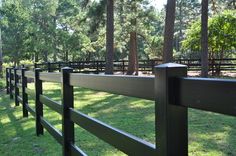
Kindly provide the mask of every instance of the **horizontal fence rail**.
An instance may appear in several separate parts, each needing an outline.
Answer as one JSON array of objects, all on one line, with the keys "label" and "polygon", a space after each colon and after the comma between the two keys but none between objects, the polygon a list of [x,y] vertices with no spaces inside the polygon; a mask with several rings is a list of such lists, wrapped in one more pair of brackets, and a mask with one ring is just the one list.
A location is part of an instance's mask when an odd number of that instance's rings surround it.
[{"label": "horizontal fence rail", "polygon": [[[34,68],[40,68],[45,71],[52,72],[56,70],[60,71],[62,67],[66,67],[67,66],[77,70],[81,73],[97,73],[104,72],[105,70],[105,66],[106,62],[104,61],[74,61],[72,62],[54,62],[36,63],[34,64]],[[209,70],[213,73],[211,74],[218,73],[221,71],[236,71],[236,59],[232,58],[226,58],[222,59],[210,59],[208,60],[209,64]],[[155,65],[159,65],[163,63],[163,61],[159,59],[151,59],[149,60],[139,60],[138,63],[138,70],[144,72],[154,72]],[[174,59],[173,62],[186,65],[187,66],[189,71],[200,71],[201,69],[201,60],[199,59]],[[129,60],[121,60],[119,61],[115,61],[113,62],[114,66],[114,70],[115,72],[119,72],[126,73],[128,69]]]},{"label": "horizontal fence rail", "polygon": [[62,105],[57,102],[54,101],[47,97],[43,95],[40,95],[40,102],[41,102],[58,113],[61,114],[62,114]]},{"label": "horizontal fence rail", "polygon": [[44,72],[40,73],[39,78],[41,79],[39,80],[50,82],[56,82],[61,83],[61,74],[59,73],[42,73]]},{"label": "horizontal fence rail", "polygon": [[200,78],[179,78],[176,84],[178,86],[175,92],[176,98],[177,99],[176,104],[178,104],[187,107],[194,108],[202,110],[210,111],[223,114],[236,116],[236,80],[213,79]]},{"label": "horizontal fence rail", "polygon": [[155,155],[155,145],[152,144],[145,141],[141,139],[124,132],[110,126],[88,116],[80,112],[79,112],[72,109],[70,111],[72,121],[88,131],[93,134],[107,142],[125,153],[129,155],[141,155],[139,156],[148,155]]},{"label": "horizontal fence rail", "polygon": [[135,97],[142,98],[150,100],[154,100],[154,77],[147,77],[127,76],[113,76],[107,75],[109,76],[99,75],[94,75],[82,74],[72,73],[74,74],[70,74],[70,85],[75,86],[87,88],[91,89],[96,90],[118,94]]},{"label": "horizontal fence rail", "polygon": [[[188,125],[187,114],[188,108],[214,112],[234,116],[236,116],[236,91],[236,80],[195,78],[187,78],[187,67],[183,65],[169,63],[155,67],[155,77],[120,76],[73,73],[72,68],[66,67],[61,69],[61,73],[46,73],[37,68],[33,71],[28,71],[24,68],[20,69],[6,68],[6,80],[7,94],[10,94],[10,98],[15,100],[16,106],[22,104],[23,117],[28,117],[28,112],[35,117],[37,135],[43,135],[45,128],[62,146],[63,156],[69,156],[86,155],[80,148],[75,145],[74,124],[78,125],[84,129],[128,155],[142,155],[157,156],[179,155],[184,156],[188,155]],[[120,95],[130,96],[155,101],[155,123],[156,128],[155,132],[156,140],[155,144],[150,143],[131,134],[127,133],[91,117],[79,111],[74,109],[74,102],[73,87],[82,87],[94,90],[102,91]],[[55,101],[44,95],[42,81],[61,83],[62,101],[61,103]],[[62,133],[57,129],[43,117],[43,106],[45,105],[62,116]],[[33,79],[35,89],[28,89],[28,79]],[[28,97],[35,101],[35,106],[33,109],[28,102]],[[21,97],[19,91],[21,90]],[[98,65],[103,62],[99,62]]]},{"label": "horizontal fence rail", "polygon": [[26,77],[29,78],[35,78],[34,73],[35,72],[30,71],[26,71],[25,74]]}]

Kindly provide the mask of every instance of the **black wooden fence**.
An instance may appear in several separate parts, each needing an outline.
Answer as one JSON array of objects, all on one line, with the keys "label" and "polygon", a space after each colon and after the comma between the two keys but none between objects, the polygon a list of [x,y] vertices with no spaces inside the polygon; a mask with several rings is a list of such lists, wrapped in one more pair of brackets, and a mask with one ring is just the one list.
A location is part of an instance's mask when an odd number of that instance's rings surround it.
[{"label": "black wooden fence", "polygon": [[[96,73],[104,72],[105,70],[105,66],[106,62],[104,61],[76,61],[74,62],[56,62],[50,63],[52,62],[42,63],[36,63],[34,64],[34,68],[40,68],[44,71],[52,72],[55,71],[60,71],[62,67],[66,67],[67,66],[72,68],[75,69],[81,73],[87,73],[91,72]],[[236,71],[236,59],[229,58],[231,59],[209,59],[209,70],[213,73],[218,73],[221,71]],[[173,62],[186,65],[188,67],[188,71],[200,71],[201,69],[201,60],[199,59],[177,59],[173,61]],[[154,66],[162,64],[162,60],[154,59],[156,60],[139,60],[139,71],[146,72],[153,72],[154,74]],[[127,72],[128,68],[128,60],[122,60],[120,61],[114,61],[114,71],[117,72],[122,72],[123,74]]]},{"label": "black wooden fence", "polygon": [[[7,92],[13,100],[14,97],[16,106],[22,103],[23,116],[27,117],[29,112],[36,118],[36,135],[42,135],[45,129],[62,145],[63,155],[68,156],[87,155],[75,145],[74,124],[77,124],[86,130],[123,152],[129,155],[152,156],[168,156],[172,155],[181,156],[188,156],[188,108],[192,108],[214,112],[234,116],[236,116],[236,80],[216,79],[192,78],[187,78],[187,66],[176,64],[162,64],[155,68],[155,77],[118,76],[93,75],[77,73],[73,73],[72,68],[66,67],[61,69],[61,73],[49,73],[41,72],[41,69],[35,69],[35,71],[30,71],[7,68],[6,76],[7,86]],[[110,126],[102,122],[88,116],[73,108],[74,99],[73,98],[73,87],[76,86],[123,95],[141,98],[155,101],[155,126],[156,144],[152,144],[125,132]],[[62,83],[62,104],[56,102],[42,94],[43,89],[42,84],[43,81]],[[62,132],[54,128],[43,116],[43,104],[47,106],[62,115]],[[35,85],[35,91],[27,88],[27,78],[33,78]],[[28,95],[35,99],[35,110],[28,105]],[[19,96],[19,89],[22,88],[22,97]]]}]

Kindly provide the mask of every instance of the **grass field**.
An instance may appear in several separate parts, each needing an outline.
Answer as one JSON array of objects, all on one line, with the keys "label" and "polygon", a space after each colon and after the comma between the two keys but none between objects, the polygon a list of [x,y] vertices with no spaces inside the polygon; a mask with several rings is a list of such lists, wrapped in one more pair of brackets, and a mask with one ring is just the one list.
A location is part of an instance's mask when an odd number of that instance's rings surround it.
[{"label": "grass field", "polygon": [[[153,143],[155,142],[154,125],[154,102],[145,100],[100,92],[97,92],[81,88],[75,88],[75,108],[90,116],[91,116],[107,123],[115,127],[135,135]],[[31,115],[27,118],[22,118],[22,107],[14,107],[14,100],[9,100],[9,96],[2,92],[0,96],[0,155],[5,156],[30,156],[34,155],[41,156],[56,156],[61,155],[61,146],[45,131],[44,136],[36,137],[35,134],[35,124],[34,119]],[[217,114],[189,109],[189,156],[236,156],[236,118]],[[124,154],[77,126],[76,127],[76,144],[89,155],[96,156],[96,155],[107,156],[115,155],[120,156]],[[51,83],[44,83],[44,94],[55,100],[60,102],[60,85]],[[44,117],[57,128],[61,131],[61,117],[56,113],[45,106],[44,109]],[[34,102],[30,100],[31,106],[34,107]]]}]

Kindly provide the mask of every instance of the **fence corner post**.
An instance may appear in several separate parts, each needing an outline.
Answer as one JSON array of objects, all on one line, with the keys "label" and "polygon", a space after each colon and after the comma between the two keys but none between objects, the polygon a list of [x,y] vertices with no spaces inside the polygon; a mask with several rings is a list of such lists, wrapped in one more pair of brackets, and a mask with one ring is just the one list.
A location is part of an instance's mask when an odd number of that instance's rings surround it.
[{"label": "fence corner post", "polygon": [[10,99],[13,99],[13,95],[12,90],[13,92],[13,87],[12,82],[13,78],[12,69],[14,68],[10,67],[12,68],[9,68],[9,89]]},{"label": "fence corner post", "polygon": [[28,95],[26,93],[25,89],[27,86],[27,77],[25,77],[25,74],[26,68],[22,68],[21,71],[21,76],[22,80],[21,78],[22,86],[22,105],[23,113],[23,117],[28,117],[28,112],[27,108],[28,100]]},{"label": "fence corner post", "polygon": [[9,68],[6,68],[6,94],[9,94]]},{"label": "fence corner post", "polygon": [[156,138],[157,156],[164,156],[175,155],[188,156],[188,130],[187,125],[188,123],[187,108],[175,105],[175,95],[176,97],[175,91],[176,83],[175,78],[180,77],[187,77],[187,66],[179,64],[171,63],[167,63],[165,64],[159,65],[155,67],[155,111],[156,133]]},{"label": "fence corner post", "polygon": [[19,97],[19,89],[17,85],[19,81],[19,76],[17,74],[17,67],[15,67],[14,70],[14,84],[15,88],[14,86],[15,93],[14,98],[15,96],[15,106],[19,106],[18,95]]},{"label": "fence corner post", "polygon": [[39,74],[42,70],[40,68],[36,68],[35,71],[35,94],[36,94],[35,96],[36,100],[35,98],[35,103],[36,119],[36,132],[37,136],[42,135],[43,135],[43,127],[40,121],[41,121],[41,117],[43,117],[43,105],[40,101],[40,96],[42,93],[42,80],[39,79]]},{"label": "fence corner post", "polygon": [[63,143],[63,155],[66,156],[71,156],[71,144],[74,144],[74,124],[70,119],[70,108],[73,108],[74,106],[74,99],[73,90],[73,86],[70,85],[70,73],[74,72],[73,71],[73,69],[69,67],[65,67],[61,69],[62,73],[62,103],[63,107],[62,122]]}]

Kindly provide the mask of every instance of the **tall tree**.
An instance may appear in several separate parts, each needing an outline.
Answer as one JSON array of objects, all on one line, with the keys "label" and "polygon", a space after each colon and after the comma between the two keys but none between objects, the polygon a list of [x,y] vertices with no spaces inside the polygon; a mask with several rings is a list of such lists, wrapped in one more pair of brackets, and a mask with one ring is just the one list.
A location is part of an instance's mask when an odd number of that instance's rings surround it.
[{"label": "tall tree", "polygon": [[165,63],[173,61],[173,42],[174,30],[175,14],[176,0],[169,0],[167,1],[166,10],[165,28],[164,35],[164,39],[163,56],[163,60]]},{"label": "tall tree", "polygon": [[[2,73],[3,67],[2,68],[3,62],[3,58],[2,51],[3,53],[2,48],[2,38],[1,27],[0,30],[0,79],[2,77]],[[0,0],[0,8],[2,8],[2,0]]]},{"label": "tall tree", "polygon": [[107,16],[106,33],[106,65],[105,74],[113,74],[113,68],[114,52],[114,0],[107,0]]},{"label": "tall tree", "polygon": [[131,12],[132,16],[131,20],[130,24],[131,23],[130,40],[130,46],[129,55],[128,59],[129,59],[128,65],[128,69],[127,73],[128,75],[132,75],[135,71],[135,75],[138,75],[138,61],[137,40],[137,4],[136,0],[134,0],[130,2],[131,4]]},{"label": "tall tree", "polygon": [[208,75],[208,0],[202,0],[202,8],[201,25],[201,76],[203,77],[207,77]]}]

